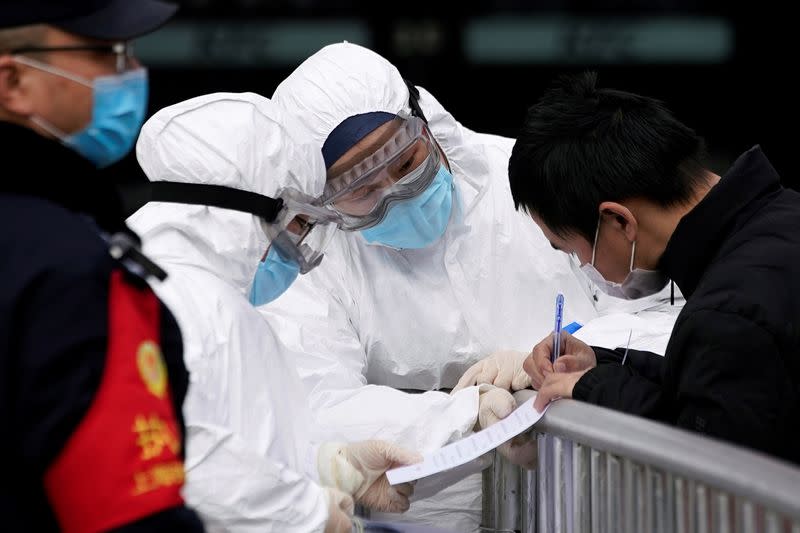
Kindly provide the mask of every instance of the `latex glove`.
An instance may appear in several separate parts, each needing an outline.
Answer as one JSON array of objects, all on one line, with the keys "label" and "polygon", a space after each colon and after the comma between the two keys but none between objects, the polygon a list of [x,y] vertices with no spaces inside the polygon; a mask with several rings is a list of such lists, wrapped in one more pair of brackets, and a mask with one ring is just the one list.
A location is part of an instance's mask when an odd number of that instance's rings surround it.
[{"label": "latex glove", "polygon": [[[479,400],[478,429],[484,429],[510,415],[517,406],[516,401],[509,391],[489,384],[481,384],[479,388]],[[538,447],[533,433],[529,432],[513,438],[499,447],[498,451],[512,463],[530,470],[536,466],[538,454]]]},{"label": "latex glove", "polygon": [[354,496],[356,502],[374,510],[386,512],[405,512],[410,506],[409,498],[413,493],[413,486],[409,483],[391,486],[385,474],[386,470],[423,461],[420,455],[384,441],[376,440],[368,440],[351,444],[337,443],[326,443],[320,446],[318,458],[318,467],[321,483],[327,486],[335,487]]},{"label": "latex glove", "polygon": [[348,494],[334,488],[326,487],[325,490],[328,502],[329,516],[323,533],[351,533],[353,525],[352,519],[354,511],[354,503],[352,497]]},{"label": "latex glove", "polygon": [[517,406],[516,401],[509,391],[489,384],[483,384],[478,387],[479,393],[479,399],[478,418],[475,430],[484,429],[510,415]]},{"label": "latex glove", "polygon": [[546,377],[554,372],[563,373],[568,373],[588,370],[597,365],[594,350],[585,343],[566,332],[562,332],[561,342],[563,355],[555,361],[555,366],[550,362],[553,350],[553,334],[549,335],[534,347],[530,357],[524,361],[524,369],[531,379],[531,383],[534,389],[541,390]]},{"label": "latex glove", "polygon": [[523,368],[523,364],[530,354],[528,353],[510,350],[504,350],[495,352],[473,365],[464,373],[451,394],[469,386],[484,384],[491,384],[503,389],[514,391],[526,389],[531,386],[530,378]]}]

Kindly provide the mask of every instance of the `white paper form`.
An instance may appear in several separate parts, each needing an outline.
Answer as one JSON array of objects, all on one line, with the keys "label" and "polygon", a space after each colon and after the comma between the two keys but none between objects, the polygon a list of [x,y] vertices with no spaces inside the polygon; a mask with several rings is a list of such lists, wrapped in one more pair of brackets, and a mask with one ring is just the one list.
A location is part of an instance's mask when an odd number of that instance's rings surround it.
[{"label": "white paper form", "polygon": [[419,479],[452,469],[476,460],[483,455],[530,428],[541,418],[544,412],[538,413],[533,406],[535,397],[528,400],[516,409],[511,415],[487,428],[432,452],[424,454],[424,460],[420,463],[388,470],[386,474],[391,486]]},{"label": "white paper form", "polygon": [[489,454],[484,454],[479,458],[454,468],[449,469],[442,472],[419,479],[414,482],[414,490],[410,500],[411,502],[426,499],[449,487],[471,475],[476,474],[491,466],[493,462],[493,457]]}]

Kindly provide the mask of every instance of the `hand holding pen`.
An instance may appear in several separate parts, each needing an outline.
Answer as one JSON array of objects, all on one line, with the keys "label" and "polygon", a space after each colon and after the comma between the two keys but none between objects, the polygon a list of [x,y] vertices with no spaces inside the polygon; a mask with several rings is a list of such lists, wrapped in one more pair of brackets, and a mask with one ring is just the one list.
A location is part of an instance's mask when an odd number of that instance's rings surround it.
[{"label": "hand holding pen", "polygon": [[561,397],[570,397],[574,385],[585,372],[596,365],[596,357],[592,348],[574,337],[562,328],[564,305],[563,295],[557,295],[556,304],[554,331],[538,344],[534,348],[530,356],[523,365],[524,370],[530,376],[533,388],[540,391],[534,405],[539,412],[552,400]]}]

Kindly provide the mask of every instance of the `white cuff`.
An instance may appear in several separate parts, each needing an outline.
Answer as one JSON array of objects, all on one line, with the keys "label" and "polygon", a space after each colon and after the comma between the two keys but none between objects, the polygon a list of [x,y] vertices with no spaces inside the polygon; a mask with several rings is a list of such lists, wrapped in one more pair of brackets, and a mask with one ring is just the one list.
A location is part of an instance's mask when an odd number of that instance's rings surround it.
[{"label": "white cuff", "polygon": [[336,488],[351,495],[355,495],[364,483],[364,477],[351,463],[347,458],[345,450],[346,444],[338,442],[328,442],[320,445],[317,457],[317,463],[320,483],[324,486]]}]

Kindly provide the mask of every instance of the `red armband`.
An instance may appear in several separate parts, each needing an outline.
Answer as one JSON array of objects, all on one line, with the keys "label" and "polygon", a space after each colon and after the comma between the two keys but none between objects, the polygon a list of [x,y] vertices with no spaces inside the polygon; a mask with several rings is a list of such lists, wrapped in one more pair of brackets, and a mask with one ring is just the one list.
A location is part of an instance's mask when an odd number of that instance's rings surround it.
[{"label": "red armband", "polygon": [[94,533],[121,526],[183,503],[180,491],[185,478],[181,455],[181,436],[172,404],[166,368],[160,349],[160,303],[149,287],[137,287],[127,282],[122,272],[114,271],[110,280],[108,350],[100,386],[87,413],[45,475],[45,489],[60,526],[65,533]]}]

